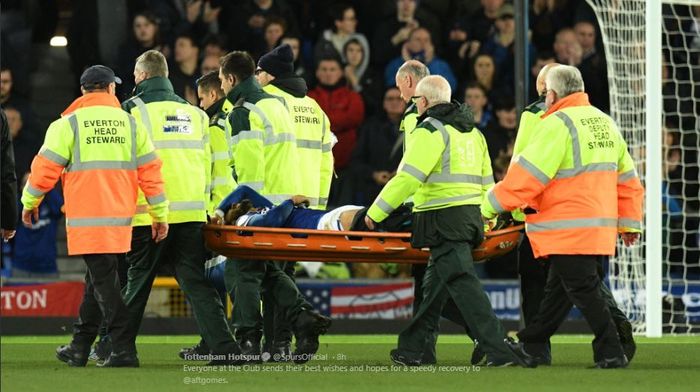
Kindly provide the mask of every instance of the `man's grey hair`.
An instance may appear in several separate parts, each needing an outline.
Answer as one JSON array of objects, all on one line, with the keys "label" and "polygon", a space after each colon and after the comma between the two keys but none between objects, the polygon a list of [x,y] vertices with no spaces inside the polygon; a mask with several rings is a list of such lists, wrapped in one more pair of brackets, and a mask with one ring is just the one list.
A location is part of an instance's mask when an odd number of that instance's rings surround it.
[{"label": "man's grey hair", "polygon": [[451,88],[448,81],[444,77],[437,75],[433,75],[431,76],[427,76],[418,82],[416,89],[416,95],[425,97],[428,102],[429,107],[442,103],[449,103],[452,95]]},{"label": "man's grey hair", "polygon": [[417,81],[419,81],[431,74],[427,66],[419,61],[415,60],[408,60],[399,68],[397,72],[397,76],[401,76],[410,75]]},{"label": "man's grey hair", "polygon": [[577,92],[584,92],[584,84],[581,73],[576,67],[565,65],[561,65],[552,68],[546,75],[546,88],[555,92],[559,98],[563,98]]},{"label": "man's grey hair", "polygon": [[168,77],[168,67],[166,58],[162,53],[156,50],[148,50],[142,54],[136,59],[135,70],[147,73],[148,78],[155,77]]}]

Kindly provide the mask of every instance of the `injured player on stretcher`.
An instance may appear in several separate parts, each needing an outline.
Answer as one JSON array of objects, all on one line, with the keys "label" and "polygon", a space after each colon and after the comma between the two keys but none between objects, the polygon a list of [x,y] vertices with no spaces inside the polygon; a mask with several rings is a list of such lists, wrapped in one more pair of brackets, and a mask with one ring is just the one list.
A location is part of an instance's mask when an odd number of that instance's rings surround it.
[{"label": "injured player on stretcher", "polygon": [[[338,231],[372,231],[364,224],[364,218],[368,207],[346,205],[328,211],[311,209],[306,208],[308,201],[305,196],[297,195],[275,206],[270,201],[248,186],[240,185],[228,196],[221,202],[215,213],[215,218],[220,222],[228,225],[289,228]],[[412,214],[410,208],[406,206],[402,206],[394,211],[377,229],[377,231],[406,232],[410,231]]]}]

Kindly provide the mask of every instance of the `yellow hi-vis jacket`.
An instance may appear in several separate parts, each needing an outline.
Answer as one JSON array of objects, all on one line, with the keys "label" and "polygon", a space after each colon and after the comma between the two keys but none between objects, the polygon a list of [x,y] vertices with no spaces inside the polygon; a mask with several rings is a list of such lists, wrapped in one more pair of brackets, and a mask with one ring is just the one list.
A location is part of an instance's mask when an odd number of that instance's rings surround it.
[{"label": "yellow hi-vis jacket", "polygon": [[[511,162],[512,163],[520,152],[525,148],[531,139],[534,131],[540,121],[546,110],[543,96],[534,102],[526,107],[521,116],[515,140]],[[525,222],[525,215],[520,209],[516,209],[511,212],[512,217],[516,220],[521,222]]]},{"label": "yellow hi-vis jacket", "polygon": [[[473,117],[466,106],[454,104],[441,104],[429,109],[426,117],[418,125],[411,136],[412,140],[401,162],[396,176],[389,181],[370,208],[367,215],[376,222],[381,222],[409,196],[413,194],[414,206],[413,211],[417,212],[463,205],[479,205],[494,182],[485,138],[479,130],[473,127]],[[438,113],[444,121],[437,120]]]},{"label": "yellow hi-vis jacket", "polygon": [[210,118],[209,125],[209,130],[211,150],[212,177],[211,186],[211,196],[207,210],[209,215],[213,215],[220,202],[236,188],[237,184],[233,177],[233,171],[230,163],[232,158],[231,153],[231,138],[226,129],[226,119],[233,106],[227,99],[223,98],[209,107],[206,111]]},{"label": "yellow hi-vis jacket", "polygon": [[325,113],[315,100],[307,96],[297,97],[269,83],[263,89],[267,92],[283,99],[290,113],[294,128],[298,150],[299,161],[297,165],[298,169],[305,174],[301,178],[301,193],[310,199],[310,208],[325,209],[328,199],[333,171],[332,139],[333,135],[330,129],[330,121]]},{"label": "yellow hi-vis jacket", "polygon": [[[158,154],[163,162],[162,173],[165,184],[165,192],[170,204],[168,223],[207,222],[206,210],[210,201],[211,165],[211,152],[209,140],[209,119],[205,112],[197,107],[193,106],[174,94],[170,81],[160,76],[142,81],[136,88],[136,95],[123,103],[122,107],[143,123],[148,131]],[[135,226],[151,225],[151,220],[147,213],[147,203],[141,192],[133,224]]]},{"label": "yellow hi-vis jacket", "polygon": [[295,195],[303,194],[301,177],[314,174],[304,172],[298,167],[299,157],[293,125],[290,120],[290,115],[281,98],[265,93],[255,79],[251,76],[234,87],[226,98],[235,105],[227,117],[227,126],[232,136],[232,163],[238,184],[246,185],[260,193],[275,204],[279,204]]}]

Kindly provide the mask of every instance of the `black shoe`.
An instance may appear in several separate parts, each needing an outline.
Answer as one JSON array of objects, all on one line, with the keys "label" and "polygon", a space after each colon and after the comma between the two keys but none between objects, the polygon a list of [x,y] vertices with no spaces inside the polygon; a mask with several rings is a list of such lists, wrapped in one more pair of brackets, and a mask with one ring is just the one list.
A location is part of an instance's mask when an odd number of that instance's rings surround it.
[{"label": "black shoe", "polygon": [[421,365],[433,365],[437,364],[437,360],[434,356],[430,356],[424,355],[420,361]]},{"label": "black shoe", "polygon": [[624,368],[628,366],[629,362],[624,355],[621,357],[617,357],[608,359],[604,359],[597,362],[595,364],[592,368],[603,369]]},{"label": "black shoe", "polygon": [[618,336],[623,349],[623,351],[628,361],[631,362],[636,352],[636,342],[635,344],[631,323],[628,321],[624,321],[617,325]]},{"label": "black shoe", "polygon": [[209,362],[207,362],[206,366],[215,366],[230,365],[237,366],[245,364],[246,362],[243,358],[239,345],[234,343],[229,349],[228,351],[217,353],[212,352],[212,353],[207,354],[207,359],[209,359]]},{"label": "black shoe", "polygon": [[94,345],[92,350],[89,356],[89,360],[100,361],[105,361],[112,351],[112,345],[111,338],[107,335],[101,337],[99,341]]},{"label": "black shoe", "polygon": [[256,339],[245,339],[240,342],[241,357],[244,361],[249,364],[261,364],[262,362],[261,350],[260,345],[260,341]]},{"label": "black shoe", "polygon": [[[513,339],[509,338],[505,338],[504,342],[513,355],[516,363],[521,366],[527,368],[535,368],[538,366],[538,362],[524,350],[522,343],[516,343]],[[497,366],[496,364],[491,366]]]},{"label": "black shoe", "polygon": [[202,341],[195,345],[195,346],[183,348],[179,351],[178,355],[181,359],[186,360],[192,360],[196,361],[207,360],[207,357],[210,352],[209,347]]},{"label": "black shoe", "polygon": [[390,357],[392,361],[396,364],[404,366],[421,366],[422,364],[420,360],[414,358],[410,358],[400,353],[398,349],[393,349],[390,353]]},{"label": "black shoe", "polygon": [[481,347],[480,343],[475,338],[474,343],[474,345],[471,357],[470,363],[473,365],[479,365],[483,364],[484,360],[485,360],[486,354]]},{"label": "black shoe", "polygon": [[90,351],[89,345],[84,348],[78,346],[71,343],[72,344],[60,346],[56,350],[56,358],[72,367],[82,367],[86,366],[88,359]]},{"label": "black shoe", "polygon": [[269,355],[268,360],[270,362],[287,362],[292,359],[291,342],[282,342],[278,343],[274,343],[269,349],[268,354]]},{"label": "black shoe", "polygon": [[295,363],[300,364],[308,362],[318,350],[319,346],[318,336],[325,334],[331,325],[332,321],[331,319],[313,311],[305,310],[299,316],[295,324],[296,336],[296,349],[292,354],[292,358]]},{"label": "black shoe", "polygon": [[135,352],[122,351],[117,353],[112,352],[106,360],[102,362],[98,362],[96,366],[100,367],[139,367],[139,361],[137,356]]}]

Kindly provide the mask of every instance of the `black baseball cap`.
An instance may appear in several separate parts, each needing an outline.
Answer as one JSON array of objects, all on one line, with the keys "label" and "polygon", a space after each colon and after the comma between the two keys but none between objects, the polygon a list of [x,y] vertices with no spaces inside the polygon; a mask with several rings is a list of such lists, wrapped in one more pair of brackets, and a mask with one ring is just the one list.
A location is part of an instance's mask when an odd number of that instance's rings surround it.
[{"label": "black baseball cap", "polygon": [[107,84],[113,82],[117,84],[121,84],[122,82],[120,78],[116,76],[112,69],[108,67],[101,65],[95,65],[85,69],[80,78],[80,86],[89,86],[99,84]]}]

